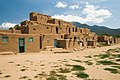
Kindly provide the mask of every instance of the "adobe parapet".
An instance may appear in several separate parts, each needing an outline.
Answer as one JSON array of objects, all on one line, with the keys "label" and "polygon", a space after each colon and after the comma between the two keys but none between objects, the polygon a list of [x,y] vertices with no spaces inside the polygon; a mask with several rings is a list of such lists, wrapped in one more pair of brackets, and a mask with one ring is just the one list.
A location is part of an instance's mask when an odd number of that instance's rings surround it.
[{"label": "adobe parapet", "polygon": [[39,23],[47,23],[48,20],[51,19],[51,16],[46,15],[34,12],[31,12],[30,15],[30,21],[37,21]]}]

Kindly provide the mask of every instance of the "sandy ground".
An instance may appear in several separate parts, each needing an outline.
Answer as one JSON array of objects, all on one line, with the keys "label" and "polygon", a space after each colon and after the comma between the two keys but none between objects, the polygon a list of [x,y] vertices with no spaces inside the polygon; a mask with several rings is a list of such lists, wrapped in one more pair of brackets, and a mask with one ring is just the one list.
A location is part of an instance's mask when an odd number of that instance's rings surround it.
[{"label": "sandy ground", "polygon": [[[90,59],[88,58],[84,57],[89,55],[91,56],[100,54],[105,53],[108,49],[112,49],[118,47],[120,47],[120,44],[116,44],[116,45],[104,47],[100,47],[92,49],[91,48],[83,50],[84,51],[72,51],[72,53],[61,53],[54,54],[53,51],[42,51],[39,53],[20,54],[16,55],[0,55],[0,80],[46,80],[46,79],[50,73],[50,71],[56,70],[60,68],[66,68],[69,66],[65,66],[66,64],[77,65],[81,65],[85,67],[86,68],[85,73],[89,74],[89,79],[94,80],[120,80],[120,74],[113,74],[108,71],[106,71],[102,68],[104,68],[107,66],[92,64],[94,65],[87,65],[84,63],[76,62],[72,60],[77,60],[86,61]],[[83,80],[83,79],[75,77],[77,76],[73,74],[75,73],[74,71],[69,73],[65,73],[62,75],[66,75],[68,80]],[[40,74],[45,74],[40,77],[40,76],[36,78],[36,74],[37,75]],[[92,58],[92,60],[95,60],[95,58]],[[57,74],[61,74],[63,73],[59,73]],[[22,78],[26,76],[26,78]]]}]

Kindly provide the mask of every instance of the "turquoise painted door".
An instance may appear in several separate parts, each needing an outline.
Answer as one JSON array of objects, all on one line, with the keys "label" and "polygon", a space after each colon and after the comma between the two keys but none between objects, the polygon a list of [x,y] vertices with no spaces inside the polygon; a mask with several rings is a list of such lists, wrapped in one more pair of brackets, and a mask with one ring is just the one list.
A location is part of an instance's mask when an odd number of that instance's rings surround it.
[{"label": "turquoise painted door", "polygon": [[19,41],[18,45],[19,44],[18,48],[19,50],[18,49],[19,53],[21,53],[25,52],[25,39],[23,38],[19,38],[19,39],[18,43]]},{"label": "turquoise painted door", "polygon": [[57,47],[57,39],[54,39],[54,47]]}]

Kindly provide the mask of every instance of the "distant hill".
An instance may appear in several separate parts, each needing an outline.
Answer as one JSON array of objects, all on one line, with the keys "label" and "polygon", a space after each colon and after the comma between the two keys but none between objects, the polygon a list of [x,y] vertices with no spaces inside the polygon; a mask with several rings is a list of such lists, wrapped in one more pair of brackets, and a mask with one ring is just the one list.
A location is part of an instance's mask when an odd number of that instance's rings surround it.
[{"label": "distant hill", "polygon": [[0,30],[9,30],[9,28],[4,28],[0,26]]},{"label": "distant hill", "polygon": [[105,34],[114,35],[120,35],[120,28],[118,29],[111,29],[104,26],[100,26],[94,25],[95,26],[90,26],[86,24],[82,24],[78,22],[73,22],[73,25],[80,28],[88,28],[92,31],[98,34],[99,35]]}]

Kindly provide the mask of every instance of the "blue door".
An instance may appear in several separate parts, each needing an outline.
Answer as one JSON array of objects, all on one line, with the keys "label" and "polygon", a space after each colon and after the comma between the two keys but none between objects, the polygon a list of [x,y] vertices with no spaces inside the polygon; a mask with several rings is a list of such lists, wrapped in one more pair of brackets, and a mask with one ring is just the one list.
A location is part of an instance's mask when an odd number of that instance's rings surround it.
[{"label": "blue door", "polygon": [[25,39],[23,38],[19,38],[18,43],[18,47],[19,51],[18,49],[19,53],[21,53],[25,52]]},{"label": "blue door", "polygon": [[54,39],[54,47],[57,47],[57,39]]}]

